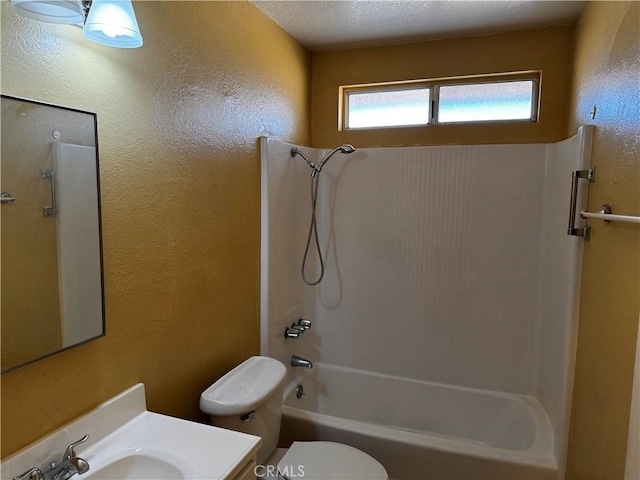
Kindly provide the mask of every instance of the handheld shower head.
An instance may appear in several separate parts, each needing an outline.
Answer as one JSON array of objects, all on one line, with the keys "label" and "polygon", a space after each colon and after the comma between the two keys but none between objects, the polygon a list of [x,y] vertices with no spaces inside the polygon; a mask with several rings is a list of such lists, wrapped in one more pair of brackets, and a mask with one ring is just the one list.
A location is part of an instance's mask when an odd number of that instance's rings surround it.
[{"label": "handheld shower head", "polygon": [[348,144],[345,144],[335,148],[326,154],[320,162],[318,166],[318,171],[320,171],[325,163],[332,157],[335,153],[340,152],[344,154],[349,154],[354,153],[356,149],[352,145]]},{"label": "handheld shower head", "polygon": [[[311,218],[308,236],[303,257],[301,269],[301,275],[304,282],[308,285],[316,285],[320,283],[324,275],[324,262],[318,236],[316,221],[316,206],[320,176],[319,174],[323,166],[335,153],[340,152],[344,154],[351,154],[356,150],[351,144],[344,144],[333,149],[326,154],[317,165],[309,159],[297,148],[291,149],[291,156],[294,157],[297,155],[301,156],[312,169],[310,185],[311,203]],[[306,267],[309,250],[311,243],[313,237],[315,240],[315,245],[320,265],[320,272],[318,276],[315,280],[309,280],[306,276]]]},{"label": "handheld shower head", "polygon": [[354,153],[356,149],[350,144],[344,144],[328,152],[318,164],[315,163],[308,158],[301,150],[296,147],[291,149],[291,156],[294,157],[297,155],[301,156],[310,167],[314,170],[313,174],[314,176],[321,171],[322,167],[329,159],[333,155],[338,152],[345,154],[349,154]]},{"label": "handheld shower head", "polygon": [[339,147],[340,151],[345,154],[349,154],[355,152],[356,149],[350,144],[344,144]]}]

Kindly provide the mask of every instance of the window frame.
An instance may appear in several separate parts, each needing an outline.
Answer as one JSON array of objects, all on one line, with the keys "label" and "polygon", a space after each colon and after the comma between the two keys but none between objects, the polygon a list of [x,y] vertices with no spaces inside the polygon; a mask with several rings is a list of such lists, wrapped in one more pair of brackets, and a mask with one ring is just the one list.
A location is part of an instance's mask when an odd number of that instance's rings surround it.
[{"label": "window frame", "polygon": [[[343,102],[342,114],[345,130],[361,130],[385,128],[394,128],[423,127],[429,125],[432,119],[433,97],[433,90],[432,85],[417,81],[419,82],[404,82],[387,84],[383,86],[379,84],[371,88],[358,88],[345,87],[343,95]],[[365,127],[348,127],[349,117],[348,107],[349,103],[349,96],[352,94],[369,94],[383,92],[398,92],[408,90],[429,90],[429,95],[428,118],[427,123],[396,125],[389,125]]]},{"label": "window frame", "polygon": [[[338,119],[338,131],[348,131],[382,129],[408,128],[456,125],[514,123],[536,123],[539,119],[541,84],[542,75],[541,71],[535,70],[517,72],[450,77],[445,77],[436,79],[373,83],[343,86],[339,86]],[[531,114],[528,119],[484,120],[468,120],[457,122],[439,122],[439,87],[513,82],[515,81],[532,81],[532,95]],[[348,127],[348,115],[349,95],[355,93],[370,93],[419,89],[430,89],[429,121],[425,124],[394,125],[366,127]]]}]

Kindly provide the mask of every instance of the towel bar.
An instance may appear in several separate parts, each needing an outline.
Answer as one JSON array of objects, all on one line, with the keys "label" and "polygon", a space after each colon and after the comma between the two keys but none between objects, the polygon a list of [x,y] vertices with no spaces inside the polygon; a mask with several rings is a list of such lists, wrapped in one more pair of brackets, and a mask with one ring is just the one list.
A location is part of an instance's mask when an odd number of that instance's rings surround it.
[{"label": "towel bar", "polygon": [[603,204],[601,211],[596,213],[592,212],[582,211],[580,213],[580,217],[585,219],[590,218],[599,219],[603,220],[607,222],[612,221],[619,221],[640,224],[640,216],[635,216],[615,214],[612,213],[612,208],[610,204]]}]

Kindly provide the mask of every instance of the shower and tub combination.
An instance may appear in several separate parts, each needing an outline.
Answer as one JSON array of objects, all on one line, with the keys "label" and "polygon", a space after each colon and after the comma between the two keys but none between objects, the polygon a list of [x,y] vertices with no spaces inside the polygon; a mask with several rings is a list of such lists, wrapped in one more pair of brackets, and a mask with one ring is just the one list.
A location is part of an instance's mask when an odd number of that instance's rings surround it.
[{"label": "shower and tub combination", "polygon": [[[380,148],[357,148],[346,144],[329,151],[298,146],[262,137],[262,174],[261,353],[289,365],[293,355],[309,360],[313,369],[290,367],[285,395],[281,440],[324,440],[345,443],[365,451],[382,463],[392,479],[556,479],[564,476],[577,322],[582,239],[567,235],[567,212],[571,199],[571,172],[588,167],[592,127],[581,127],[576,136],[555,144],[532,144]],[[304,335],[285,335],[299,319],[313,320]],[[580,190],[577,205],[585,203]]]}]

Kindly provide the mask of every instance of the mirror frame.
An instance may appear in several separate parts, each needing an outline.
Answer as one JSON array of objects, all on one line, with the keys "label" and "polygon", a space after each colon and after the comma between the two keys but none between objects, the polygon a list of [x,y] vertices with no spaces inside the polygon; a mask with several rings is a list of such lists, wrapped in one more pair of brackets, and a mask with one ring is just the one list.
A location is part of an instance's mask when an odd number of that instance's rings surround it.
[{"label": "mirror frame", "polygon": [[103,243],[102,224],[102,204],[100,184],[100,168],[99,153],[97,113],[27,98],[1,93],[0,98],[13,100],[41,106],[51,107],[68,111],[90,115],[92,116],[94,129],[95,141],[96,183],[98,228],[100,276],[101,311],[102,321],[102,333],[65,347],[62,347],[49,353],[35,357],[34,358],[1,370],[0,374],[3,375],[29,365],[31,365],[42,360],[85,344],[106,336],[106,313],[105,309]]}]

